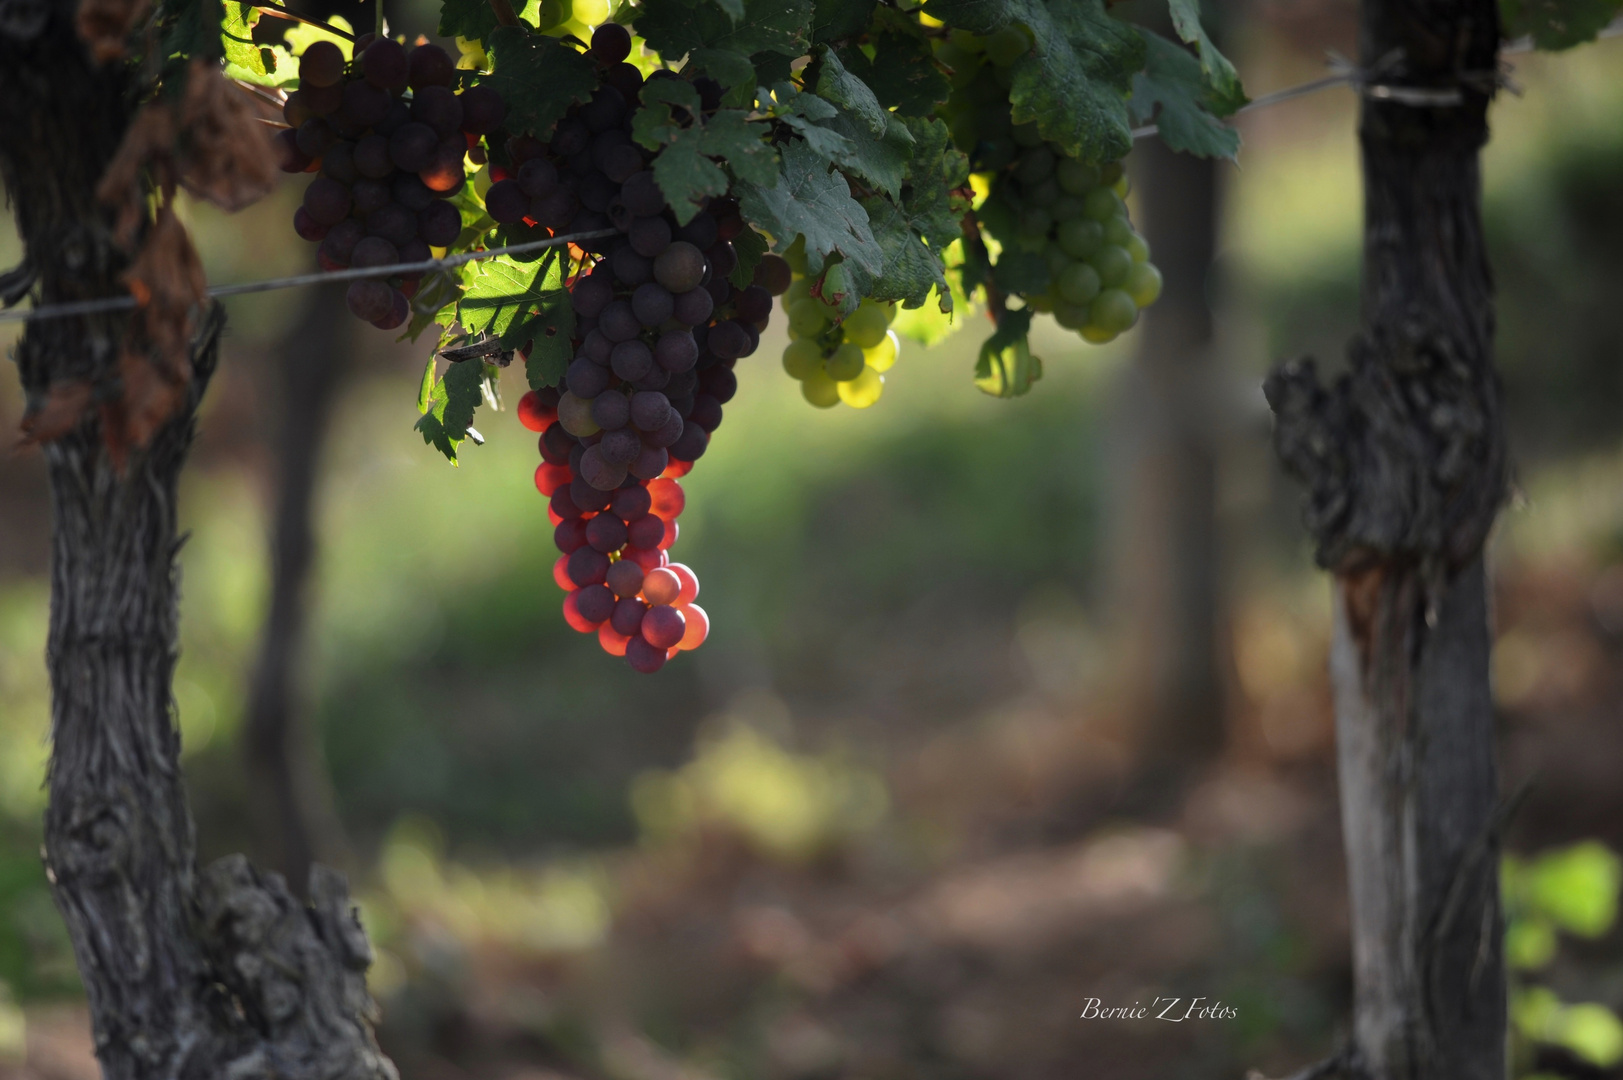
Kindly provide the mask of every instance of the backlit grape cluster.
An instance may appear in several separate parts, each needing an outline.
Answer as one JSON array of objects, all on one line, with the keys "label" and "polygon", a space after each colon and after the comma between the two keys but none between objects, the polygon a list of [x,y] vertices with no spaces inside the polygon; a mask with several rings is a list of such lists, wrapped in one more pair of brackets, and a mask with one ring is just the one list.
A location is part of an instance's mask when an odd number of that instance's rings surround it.
[{"label": "backlit grape cluster", "polygon": [[863,299],[855,310],[842,319],[837,306],[826,303],[822,295],[812,295],[813,280],[797,273],[783,296],[791,341],[783,353],[783,369],[799,382],[806,400],[819,408],[831,408],[842,401],[855,408],[866,408],[878,401],[884,387],[883,373],[892,367],[898,356],[899,338],[889,327],[897,312],[895,303]]},{"label": "backlit grape cluster", "polygon": [[1013,124],[1008,97],[1011,65],[1032,46],[1026,31],[1012,25],[984,39],[956,29],[937,49],[936,57],[953,70],[953,93],[945,109],[956,144],[970,155],[974,170],[993,174],[991,191],[976,213],[980,225],[1002,245],[1003,251],[1042,256],[1047,267],[1047,289],[1019,292],[1034,311],[1052,312],[1057,322],[1092,343],[1105,343],[1135,325],[1140,310],[1157,300],[1161,290],[1161,273],[1150,263],[1148,245],[1132,226],[1124,201],[1128,187],[1119,161],[1098,168],[1065,154],[1061,148],[1044,140],[1035,124]]},{"label": "backlit grape cluster", "polygon": [[[281,169],[290,172],[320,171],[307,187],[293,224],[300,237],[320,244],[318,259],[323,269],[378,267],[425,261],[456,241],[462,230],[461,212],[450,200],[467,181],[467,156],[483,136],[499,129],[507,111],[501,97],[491,88],[475,86],[459,93],[452,88],[457,72],[449,55],[436,45],[422,45],[409,52],[396,40],[367,36],[356,43],[352,62],[329,40],[311,44],[300,57],[300,87],[288,95],[283,112],[289,127],[276,136]],[[353,315],[390,330],[405,323],[420,273],[352,282],[346,298]]]},{"label": "backlit grape cluster", "polygon": [[[625,63],[631,38],[622,27],[606,23],[593,33],[591,53],[606,70],[602,86],[586,104],[570,109],[546,141],[513,139],[484,201],[492,217],[522,228],[617,229],[618,235],[581,243],[586,255],[569,288],[576,321],[573,358],[559,387],[526,394],[519,411],[524,424],[541,433],[537,489],[547,496],[560,552],[554,576],[566,591],[565,618],[577,630],[596,633],[601,646],[642,672],[654,672],[678,651],[698,647],[708,633],[708,618],[693,601],[699,584],[689,568],[668,562],[685,496],[678,481],[704,453],[737,386],[733,365],[755,351],[772,310],[772,292],[758,283],[737,290],[728,279],[739,263],[732,241],[746,228],[734,201],[716,198],[680,227],[648,166],[651,156],[630,138],[631,116],[643,82],[636,69]],[[757,279],[789,278],[782,260],[768,255],[757,270]],[[694,83],[707,110],[718,105],[721,87],[701,78]]]}]

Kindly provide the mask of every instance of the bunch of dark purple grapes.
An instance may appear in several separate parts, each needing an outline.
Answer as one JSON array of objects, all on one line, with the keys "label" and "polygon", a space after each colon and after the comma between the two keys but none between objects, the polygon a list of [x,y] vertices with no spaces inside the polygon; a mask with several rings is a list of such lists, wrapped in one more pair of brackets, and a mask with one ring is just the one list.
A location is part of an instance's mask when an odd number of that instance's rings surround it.
[{"label": "bunch of dark purple grapes", "polygon": [[[318,259],[323,269],[378,267],[426,261],[434,256],[430,248],[454,245],[462,232],[461,212],[449,200],[467,183],[466,160],[470,152],[481,158],[480,137],[498,131],[506,115],[506,105],[494,90],[479,85],[456,93],[454,63],[444,49],[428,43],[409,52],[395,40],[366,35],[355,44],[355,60],[347,62],[338,46],[324,40],[311,45],[300,57],[300,88],[289,94],[283,112],[289,127],[277,135],[281,169],[290,172],[320,171],[306,189],[302,206],[294,214],[294,228],[303,239],[320,243]],[[346,297],[352,314],[381,328],[394,329],[406,321],[420,273],[353,281]]]},{"label": "bunch of dark purple grapes", "polygon": [[[676,537],[674,516],[659,529],[646,517],[646,501],[619,493],[685,475],[704,452],[737,388],[733,365],[755,351],[773,308],[772,294],[758,283],[737,290],[728,279],[739,263],[732,241],[746,228],[733,199],[713,199],[684,225],[679,225],[649,167],[651,157],[629,135],[642,80],[636,69],[622,63],[631,42],[623,28],[606,23],[594,33],[591,52],[608,70],[592,100],[566,113],[546,143],[520,138],[507,143],[505,177],[491,186],[485,206],[497,220],[572,233],[614,228],[616,235],[580,242],[583,270],[569,283],[576,324],[573,359],[557,391],[538,395],[528,410],[548,420],[539,443],[544,460],[536,484],[549,497],[564,580],[575,589],[565,613],[578,629],[599,629],[638,594],[618,587],[616,564],[628,561],[651,573]],[[656,671],[675,650],[655,628],[652,638],[630,625],[626,617],[599,639],[641,671]],[[755,280],[789,280],[776,255],[767,257]],[[708,110],[719,105],[720,87],[702,78],[695,83]],[[644,521],[622,518],[613,510],[623,502],[644,510]],[[680,78],[664,71],[652,78]]]}]

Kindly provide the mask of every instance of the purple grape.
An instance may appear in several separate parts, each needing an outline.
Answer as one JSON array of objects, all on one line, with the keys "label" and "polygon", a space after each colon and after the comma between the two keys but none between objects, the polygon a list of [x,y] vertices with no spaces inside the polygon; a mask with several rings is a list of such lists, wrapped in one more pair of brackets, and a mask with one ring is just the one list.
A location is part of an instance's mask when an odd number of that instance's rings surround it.
[{"label": "purple grape", "polygon": [[626,60],[630,53],[632,45],[631,35],[624,27],[613,23],[603,23],[594,30],[591,38],[590,47],[593,54],[601,64],[615,64]]},{"label": "purple grape", "polygon": [[642,620],[648,608],[648,604],[634,596],[630,596],[618,600],[609,621],[612,628],[619,633],[633,636],[639,634]]},{"label": "purple grape", "polygon": [[648,512],[651,506],[651,495],[644,486],[639,485],[620,489],[615,493],[611,501],[609,510],[623,520],[629,520]]},{"label": "purple grape", "polygon": [[566,519],[579,518],[583,511],[574,501],[572,495],[572,485],[565,485],[556,489],[550,500],[550,509],[561,518]]},{"label": "purple grape", "polygon": [[562,427],[561,423],[554,421],[541,436],[542,453],[548,462],[554,464],[568,464],[570,452],[577,444],[573,437]]},{"label": "purple grape", "polygon": [[419,90],[431,86],[450,86],[455,74],[455,63],[445,50],[433,43],[416,47],[409,56],[408,67],[408,82],[412,89]]},{"label": "purple grape", "polygon": [[631,339],[616,344],[611,355],[610,366],[616,376],[627,381],[634,382],[646,376],[653,367],[653,359],[651,351],[641,340]]},{"label": "purple grape", "polygon": [[689,223],[678,230],[677,237],[701,250],[708,249],[717,242],[717,228],[716,219],[708,212],[700,212]]},{"label": "purple grape", "polygon": [[719,241],[706,249],[706,255],[714,275],[724,278],[730,276],[738,264],[736,250],[729,241]]},{"label": "purple grape", "polygon": [[497,91],[485,86],[475,86],[460,94],[463,111],[462,130],[471,134],[482,135],[491,133],[500,127],[506,116],[506,105]]},{"label": "purple grape", "polygon": [[609,180],[621,185],[632,176],[643,170],[644,162],[640,150],[635,146],[628,143],[609,149],[604,155],[600,167]]},{"label": "purple grape", "polygon": [[633,293],[631,300],[634,315],[644,327],[653,328],[659,327],[672,318],[674,310],[674,299],[671,293],[659,284],[648,282],[637,287]]},{"label": "purple grape", "polygon": [[417,215],[399,204],[389,203],[366,215],[366,229],[369,234],[387,240],[400,249],[417,237]]},{"label": "purple grape", "polygon": [[586,531],[588,522],[578,517],[566,518],[555,527],[554,536],[554,544],[561,553],[568,555],[586,545]]},{"label": "purple grape", "polygon": [[428,244],[438,247],[446,247],[455,243],[463,229],[460,214],[456,207],[447,202],[432,200],[429,206],[418,212],[418,236]]},{"label": "purple grape", "polygon": [[486,208],[492,218],[499,223],[508,224],[519,221],[526,215],[529,205],[529,199],[524,193],[518,182],[512,179],[504,179],[492,185],[486,194],[485,201]]},{"label": "purple grape", "polygon": [[609,259],[611,269],[616,279],[622,284],[635,287],[648,282],[652,275],[652,261],[639,254],[628,245],[621,245],[612,252]]},{"label": "purple grape", "polygon": [[586,334],[582,341],[581,354],[586,356],[596,363],[604,366],[608,365],[614,343],[594,328]]},{"label": "purple grape", "polygon": [[715,301],[708,291],[702,288],[695,288],[674,296],[673,317],[687,326],[700,326],[706,324],[714,313]]},{"label": "purple grape", "polygon": [[[656,254],[654,269],[655,279],[673,294],[679,295],[698,288],[703,280],[707,269],[707,262],[702,252],[695,246],[684,241],[675,241]],[[660,220],[663,225],[662,219],[638,219],[643,220]]]},{"label": "purple grape", "polygon": [[644,446],[628,470],[632,476],[646,480],[655,478],[665,471],[669,463],[669,455],[666,449],[652,446]]},{"label": "purple grape", "polygon": [[607,507],[611,497],[610,492],[615,485],[601,489],[595,487],[579,473],[580,463],[584,463],[586,451],[591,448],[584,448],[578,463],[571,463],[578,473],[569,486],[571,500],[584,511],[598,511]]},{"label": "purple grape", "polygon": [[365,50],[361,57],[361,68],[367,82],[380,89],[392,92],[406,89],[409,75],[409,62],[404,48],[400,43],[388,38],[376,38]]},{"label": "purple grape", "polygon": [[340,114],[362,128],[369,128],[382,122],[389,114],[393,99],[387,90],[381,89],[367,81],[357,80],[346,83],[343,92],[343,102]]},{"label": "purple grape", "polygon": [[622,62],[611,66],[609,70],[602,78],[604,83],[617,89],[628,102],[637,100],[644,81],[640,71],[630,63]]},{"label": "purple grape", "polygon": [[553,153],[559,157],[568,158],[586,149],[589,145],[592,133],[579,119],[567,118],[557,125],[550,145]]},{"label": "purple grape", "polygon": [[532,199],[528,215],[544,227],[553,230],[561,229],[573,218],[579,207],[575,193],[567,187],[560,186],[553,189],[549,194]]},{"label": "purple grape", "polygon": [[342,105],[342,83],[335,83],[324,87],[304,86],[301,95],[303,104],[313,115],[321,117],[330,116],[339,111]]},{"label": "purple grape", "polygon": [[[628,466],[633,463],[643,448],[640,437],[631,429],[622,427],[616,430],[607,431],[600,445],[604,457],[612,463]],[[610,395],[604,395],[601,401]]]},{"label": "purple grape", "polygon": [[345,59],[337,45],[329,41],[317,41],[308,46],[300,57],[298,70],[301,86],[320,88],[334,86],[343,78]]},{"label": "purple grape", "polygon": [[672,408],[664,423],[657,429],[647,433],[644,441],[650,446],[664,448],[672,445],[682,436],[686,422],[672,401]]},{"label": "purple grape", "polygon": [[334,262],[345,266],[350,265],[355,247],[365,235],[365,231],[361,223],[353,218],[346,218],[328,231],[320,250],[321,254]]},{"label": "purple grape", "polygon": [[634,547],[650,550],[657,548],[664,536],[665,523],[660,517],[650,514],[646,514],[626,522],[629,543]]},{"label": "purple grape", "polygon": [[728,303],[733,293],[732,286],[726,277],[717,275],[712,277],[702,286],[705,291],[709,292],[718,307]]},{"label": "purple grape", "polygon": [[577,549],[569,555],[566,565],[566,574],[575,584],[582,587],[600,584],[604,581],[609,565],[609,560],[606,554],[587,545]]},{"label": "purple grape", "polygon": [[384,179],[395,169],[390,154],[390,140],[380,135],[372,134],[358,140],[352,153],[355,168],[361,176],[376,179]]},{"label": "purple grape", "polygon": [[[616,343],[628,341],[638,336],[642,328],[629,302],[622,299],[616,299],[602,307],[598,314],[599,322],[598,328],[608,339]],[[604,287],[609,287],[605,280]]]},{"label": "purple grape", "polygon": [[516,178],[519,185],[526,195],[532,199],[542,197],[550,193],[558,186],[558,176],[556,167],[544,157],[535,157],[525,161],[519,169]]},{"label": "purple grape", "polygon": [[333,128],[326,120],[319,118],[311,118],[299,127],[295,136],[297,145],[300,151],[312,159],[321,158],[339,139]]},{"label": "purple grape", "polygon": [[389,157],[394,166],[406,172],[420,172],[433,162],[440,141],[433,129],[422,123],[412,121],[403,125],[389,137]]},{"label": "purple grape", "polygon": [[315,220],[303,206],[295,210],[293,217],[293,223],[296,234],[306,241],[315,242],[323,241],[328,234],[331,227]]},{"label": "purple grape", "polygon": [[360,319],[369,322],[386,317],[393,307],[392,295],[394,291],[385,282],[374,280],[361,280],[350,283],[346,295],[346,302],[351,313]]},{"label": "purple grape", "polygon": [[691,286],[676,287],[659,277],[659,257],[671,247],[671,230],[669,224],[661,217],[645,217],[634,220],[628,235],[631,245],[639,254],[656,259],[655,274],[667,288],[674,292],[684,291]]},{"label": "purple grape", "polygon": [[592,274],[578,281],[571,295],[572,306],[576,314],[583,317],[598,317],[613,302],[613,287],[606,278]]},{"label": "purple grape", "polygon": [[391,194],[394,201],[415,212],[422,212],[435,202],[434,194],[425,187],[419,178],[412,174],[402,173],[396,175],[391,182]]},{"label": "purple grape", "polygon": [[599,133],[618,126],[625,118],[627,111],[626,99],[612,87],[605,86],[599,88],[590,101],[580,109],[579,115],[591,133]]},{"label": "purple grape", "polygon": [[620,196],[626,207],[637,217],[650,217],[660,215],[663,211],[666,204],[665,196],[658,186],[651,171],[638,169],[623,181]]},{"label": "purple grape", "polygon": [[569,388],[578,398],[593,399],[603,394],[610,384],[611,378],[607,369],[594,363],[588,358],[581,356],[574,359],[570,364],[566,373],[566,380]]},{"label": "purple grape", "polygon": [[[606,553],[618,550],[625,545],[627,532],[624,522],[610,514],[600,514],[588,522],[585,530],[587,543],[596,550]],[[612,612],[613,597],[611,593],[604,601],[604,605],[607,609],[602,617],[605,621]],[[602,586],[593,586],[607,593],[607,588]]]},{"label": "purple grape", "polygon": [[[599,393],[593,400],[592,418],[604,432],[611,432],[624,428],[629,420],[631,407],[628,399],[622,392]],[[586,361],[592,371],[606,374],[608,370]]]},{"label": "purple grape", "polygon": [[410,120],[410,107],[405,102],[398,99],[393,99],[385,118],[376,125],[374,129],[377,134],[388,137]]},{"label": "purple grape", "polygon": [[696,397],[693,409],[688,419],[707,432],[712,432],[721,424],[723,412],[721,403],[708,394],[701,394]]},{"label": "purple grape", "polygon": [[708,445],[708,434],[690,419],[684,423],[684,427],[681,437],[668,448],[671,456],[679,460],[691,462],[696,461],[703,455]]},{"label": "purple grape", "polygon": [[737,379],[732,370],[718,365],[706,371],[700,383],[705,393],[713,397],[721,404],[725,404],[735,396],[737,388]]},{"label": "purple grape", "polygon": [[654,357],[660,368],[668,372],[674,373],[691,371],[700,353],[691,331],[673,330],[661,334],[654,347]]},{"label": "purple grape", "polygon": [[748,323],[756,323],[769,318],[772,310],[772,294],[764,287],[752,284],[738,294],[735,303],[736,317]]},{"label": "purple grape", "polygon": [[793,279],[791,267],[786,260],[777,255],[768,253],[762,256],[755,269],[753,277],[753,284],[762,287],[772,296],[781,296],[789,289]]},{"label": "purple grape", "polygon": [[429,86],[416,91],[411,109],[412,120],[429,126],[441,140],[457,132],[463,123],[463,104],[456,94],[446,86]]},{"label": "purple grape", "polygon": [[352,184],[360,177],[353,160],[354,143],[347,141],[340,141],[331,146],[322,159],[321,174],[346,184]]},{"label": "purple grape", "polygon": [[626,478],[627,470],[624,464],[617,464],[606,460],[599,445],[587,449],[581,460],[581,478],[586,480],[591,486],[606,494],[614,490]]},{"label": "purple grape", "polygon": [[375,179],[361,179],[351,189],[353,204],[353,210],[363,216],[368,215],[391,203],[391,191],[389,185]]},{"label": "purple grape", "polygon": [[736,359],[749,347],[749,338],[743,327],[735,321],[730,320],[718,324],[711,328],[707,344],[708,349],[723,360]]},{"label": "purple grape", "polygon": [[321,224],[332,226],[343,220],[349,215],[352,204],[350,190],[337,181],[327,177],[317,176],[306,189],[303,198],[303,207],[313,220]]},{"label": "purple grape", "polygon": [[408,299],[399,289],[390,289],[390,309],[386,315],[378,319],[371,320],[372,326],[386,330],[394,329],[405,323],[410,314],[410,304]]},{"label": "purple grape", "polygon": [[671,412],[669,401],[665,394],[657,391],[640,391],[633,394],[630,399],[630,423],[637,429],[644,432],[656,432],[667,422]]},{"label": "purple grape", "polygon": [[398,249],[390,242],[379,237],[370,236],[362,239],[356,244],[351,257],[351,265],[358,268],[380,267],[394,265],[399,262]]}]

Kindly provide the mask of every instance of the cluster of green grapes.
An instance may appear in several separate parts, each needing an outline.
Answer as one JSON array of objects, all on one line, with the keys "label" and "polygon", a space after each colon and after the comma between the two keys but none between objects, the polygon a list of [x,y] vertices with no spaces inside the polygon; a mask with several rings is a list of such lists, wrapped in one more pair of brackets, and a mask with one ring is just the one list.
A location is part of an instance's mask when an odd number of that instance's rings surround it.
[{"label": "cluster of green grapes", "polygon": [[[936,58],[952,70],[952,94],[944,109],[956,144],[969,155],[975,172],[990,175],[990,189],[977,210],[978,224],[1002,247],[995,281],[1023,299],[1033,310],[1052,313],[1058,323],[1094,343],[1108,342],[1135,324],[1140,310],[1159,298],[1163,279],[1149,259],[1149,246],[1133,227],[1124,200],[1129,188],[1120,163],[1092,166],[1043,139],[1035,124],[1013,124],[1008,97],[1011,65],[1032,46],[1025,30],[1010,26],[984,39],[957,29],[937,45]],[[1009,266],[1011,253],[1029,257],[1024,266]]]},{"label": "cluster of green grapes", "polygon": [[897,335],[888,328],[896,315],[896,304],[865,299],[841,321],[838,309],[812,293],[812,279],[797,274],[783,298],[791,341],[783,353],[783,369],[802,384],[804,398],[817,408],[830,408],[842,401],[855,408],[867,408],[876,402],[883,392],[884,374],[897,360],[899,344]]}]

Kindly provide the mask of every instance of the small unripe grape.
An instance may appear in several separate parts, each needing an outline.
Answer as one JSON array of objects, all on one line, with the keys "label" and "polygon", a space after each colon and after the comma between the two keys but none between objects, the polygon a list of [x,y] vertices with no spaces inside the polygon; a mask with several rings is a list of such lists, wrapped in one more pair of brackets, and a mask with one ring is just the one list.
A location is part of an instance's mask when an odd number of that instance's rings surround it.
[{"label": "small unripe grape", "polygon": [[1107,289],[1113,289],[1125,283],[1133,265],[1131,257],[1125,249],[1112,245],[1102,248],[1089,257],[1088,262],[1098,273],[1102,285]]},{"label": "small unripe grape", "polygon": [[1065,193],[1075,197],[1083,197],[1099,183],[1099,170],[1075,158],[1063,158],[1057,162],[1055,170],[1056,178],[1060,186]]},{"label": "small unripe grape", "polygon": [[1056,279],[1054,291],[1067,302],[1072,304],[1085,305],[1092,301],[1099,293],[1103,287],[1099,273],[1092,265],[1083,262],[1070,264]]},{"label": "small unripe grape", "polygon": [[839,403],[840,397],[837,383],[824,372],[815,372],[802,382],[802,394],[808,402],[818,408],[829,408]]},{"label": "small unripe grape", "polygon": [[582,439],[601,430],[592,418],[592,405],[590,399],[579,397],[571,391],[562,395],[558,404],[559,422],[568,433]]},{"label": "small unripe grape", "polygon": [[851,342],[844,342],[835,351],[823,364],[828,377],[837,382],[853,379],[861,372],[866,363],[862,348]]},{"label": "small unripe grape", "polygon": [[837,382],[839,397],[847,404],[855,408],[867,408],[879,400],[883,389],[883,377],[871,367],[866,365],[854,379]]},{"label": "small unripe grape", "polygon": [[1148,263],[1150,256],[1150,249],[1146,239],[1134,232],[1122,246],[1128,251],[1135,264]]},{"label": "small unripe grape", "polygon": [[1090,325],[1118,333],[1128,330],[1137,320],[1138,308],[1129,295],[1121,289],[1111,288],[1100,293],[1090,306]]},{"label": "small unripe grape", "polygon": [[854,344],[863,349],[871,348],[879,344],[886,336],[889,323],[884,311],[876,305],[865,301],[842,324],[846,341]]},{"label": "small unripe grape", "polygon": [[813,337],[821,333],[828,323],[828,308],[818,299],[808,297],[794,302],[788,309],[788,320],[790,329],[803,338]]},{"label": "small unripe grape", "polygon": [[1096,187],[1084,197],[1083,217],[1103,224],[1111,218],[1125,215],[1125,208],[1121,200],[1114,191],[1104,187]]},{"label": "small unripe grape", "polygon": [[783,366],[787,374],[798,380],[803,380],[822,370],[822,350],[813,342],[803,339],[789,343],[783,354]]},{"label": "small unripe grape", "polygon": [[1006,68],[1013,64],[1032,47],[1032,39],[1028,31],[1018,26],[1009,25],[985,38],[984,50],[988,60],[997,67]]},{"label": "small unripe grape", "polygon": [[1091,310],[1087,303],[1076,304],[1062,299],[1052,305],[1053,314],[1058,325],[1069,330],[1079,330],[1091,320]]},{"label": "small unripe grape", "polygon": [[899,339],[894,331],[887,331],[885,338],[877,345],[864,351],[864,356],[868,366],[881,373],[889,370],[897,360],[899,353]]},{"label": "small unripe grape", "polygon": [[1161,273],[1154,265],[1146,262],[1141,262],[1134,265],[1123,288],[1140,309],[1150,306],[1159,298],[1163,282]]},{"label": "small unripe grape", "polygon": [[1075,218],[1060,225],[1057,236],[1061,248],[1074,259],[1084,259],[1098,251],[1104,243],[1102,226],[1098,222],[1083,218]]}]

